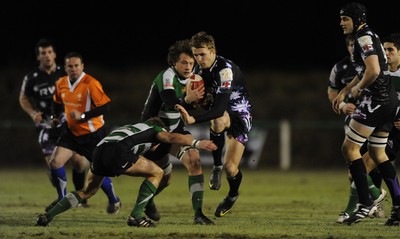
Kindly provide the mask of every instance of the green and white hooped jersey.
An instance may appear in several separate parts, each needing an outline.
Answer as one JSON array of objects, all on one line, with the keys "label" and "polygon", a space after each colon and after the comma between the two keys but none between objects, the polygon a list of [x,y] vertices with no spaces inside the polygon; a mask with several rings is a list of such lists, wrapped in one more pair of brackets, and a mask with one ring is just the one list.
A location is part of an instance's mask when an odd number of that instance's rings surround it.
[{"label": "green and white hooped jersey", "polygon": [[[177,76],[174,70],[171,67],[166,70],[162,72],[155,78],[154,83],[157,89],[160,94],[163,90],[174,90],[177,98],[181,100],[184,95],[186,88],[186,84],[188,81],[188,79],[182,80]],[[166,126],[169,131],[170,132],[176,129],[181,119],[180,117],[180,113],[174,109],[168,109],[163,103],[157,116],[159,116],[162,119]]]},{"label": "green and white hooped jersey", "polygon": [[167,131],[163,128],[158,126],[151,125],[146,123],[139,123],[132,125],[132,124],[121,126],[114,130],[99,142],[96,146],[99,146],[105,143],[118,142],[122,142],[123,140],[126,144],[131,146],[131,151],[136,155],[142,154],[148,151],[154,144],[158,142],[156,135],[160,132]]}]

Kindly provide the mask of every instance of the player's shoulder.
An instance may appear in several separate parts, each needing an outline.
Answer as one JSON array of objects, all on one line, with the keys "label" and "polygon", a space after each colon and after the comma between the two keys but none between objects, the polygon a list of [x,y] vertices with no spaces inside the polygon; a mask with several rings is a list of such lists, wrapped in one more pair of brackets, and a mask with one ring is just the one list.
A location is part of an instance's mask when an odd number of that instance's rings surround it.
[{"label": "player's shoulder", "polygon": [[86,84],[100,84],[101,86],[101,83],[98,79],[91,75],[90,74],[84,73],[84,75],[82,79],[82,82]]},{"label": "player's shoulder", "polygon": [[164,82],[162,81],[166,78],[173,78],[173,77],[175,74],[174,70],[170,67],[165,69],[161,71],[160,71],[154,79],[153,82],[155,83],[159,83]]},{"label": "player's shoulder", "polygon": [[25,74],[24,79],[27,80],[33,80],[39,77],[40,77],[41,72],[39,68],[37,67],[36,67],[30,71],[29,72]]},{"label": "player's shoulder", "polygon": [[54,72],[57,76],[62,77],[67,75],[64,68],[61,66],[57,65],[55,70]]},{"label": "player's shoulder", "polygon": [[219,72],[219,74],[224,74],[228,73],[236,77],[240,77],[244,74],[243,73],[237,64],[235,64],[232,60],[225,58],[221,56],[217,56],[215,68],[216,73],[217,72]]},{"label": "player's shoulder", "polygon": [[335,63],[336,68],[346,68],[348,66],[352,66],[351,60],[349,56],[345,56],[347,57],[344,57]]},{"label": "player's shoulder", "polygon": [[238,67],[233,61],[229,59],[222,56],[219,56],[219,54],[216,58],[216,67],[219,68],[234,68]]}]

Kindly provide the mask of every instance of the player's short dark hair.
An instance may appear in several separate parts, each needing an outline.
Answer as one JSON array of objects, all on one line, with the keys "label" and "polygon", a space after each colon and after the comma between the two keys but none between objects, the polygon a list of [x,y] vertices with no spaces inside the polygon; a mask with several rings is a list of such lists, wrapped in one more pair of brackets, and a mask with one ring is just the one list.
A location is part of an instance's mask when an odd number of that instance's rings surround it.
[{"label": "player's short dark hair", "polygon": [[205,31],[201,31],[192,36],[190,40],[190,46],[194,48],[203,48],[205,47],[211,50],[212,49],[216,49],[215,41],[213,37],[206,32]]},{"label": "player's short dark hair", "polygon": [[389,42],[393,43],[395,47],[399,50],[400,50],[400,33],[393,33],[383,39],[383,42]]},{"label": "player's short dark hair", "polygon": [[40,52],[39,53],[39,48],[43,48],[52,47],[53,49],[53,51],[55,51],[55,47],[52,41],[44,38],[40,39],[37,43],[35,47],[35,52],[36,56],[39,56]]},{"label": "player's short dark hair", "polygon": [[181,53],[184,53],[194,58],[191,48],[189,44],[189,40],[187,39],[183,40],[179,40],[169,47],[168,52],[167,61],[170,66],[173,66],[179,59]]},{"label": "player's short dark hair", "polygon": [[73,58],[78,58],[82,61],[80,62],[83,63],[83,58],[81,54],[77,52],[69,52],[69,54],[68,52],[64,58],[64,62],[66,62],[68,59]]}]

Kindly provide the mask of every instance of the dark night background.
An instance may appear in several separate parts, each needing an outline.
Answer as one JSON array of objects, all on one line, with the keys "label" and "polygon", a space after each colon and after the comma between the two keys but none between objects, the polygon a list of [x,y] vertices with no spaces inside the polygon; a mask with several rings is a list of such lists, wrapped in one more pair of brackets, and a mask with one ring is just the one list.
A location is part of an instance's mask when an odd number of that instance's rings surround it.
[{"label": "dark night background", "polygon": [[[42,161],[32,121],[19,105],[18,98],[23,76],[37,64],[34,51],[35,44],[42,37],[53,40],[56,46],[58,64],[62,64],[62,59],[67,52],[76,51],[81,52],[85,60],[85,71],[99,79],[112,101],[110,116],[105,116],[109,126],[138,120],[151,83],[158,72],[166,67],[166,57],[169,46],[179,39],[189,38],[196,33],[203,30],[213,35],[216,41],[217,53],[236,62],[246,74],[249,91],[252,97],[254,122],[256,126],[267,129],[268,135],[262,154],[262,164],[271,167],[279,165],[279,122],[284,118],[291,122],[293,167],[311,167],[344,166],[344,161],[339,153],[343,137],[343,119],[334,113],[326,94],[328,78],[332,65],[347,54],[342,31],[339,25],[339,10],[347,1],[287,1],[267,2],[247,0],[225,1],[101,1],[30,1],[6,2],[0,9],[1,43],[0,74],[3,80],[0,95],[2,118],[0,122],[0,149],[4,159],[22,159],[28,166]],[[381,38],[400,29],[399,4],[376,1],[362,1],[368,8],[368,24]],[[18,164],[17,160],[2,160],[0,164]]]},{"label": "dark night background", "polygon": [[[339,26],[339,9],[346,1],[283,1],[269,2],[247,0],[227,1],[109,1],[14,1],[2,6],[0,17],[1,23],[3,54],[1,66],[6,67],[17,65],[33,65],[35,61],[33,47],[39,38],[46,37],[56,42],[58,55],[62,56],[69,51],[80,51],[89,64],[101,64],[105,67],[120,67],[145,66],[151,64],[164,64],[168,47],[176,40],[186,38],[203,29],[215,37],[218,53],[232,59],[243,68],[269,68],[289,70],[321,68],[328,69],[332,64],[346,53],[342,33]],[[367,7],[369,25],[382,37],[396,30],[399,25],[398,6],[385,4],[379,1],[363,1]]]}]

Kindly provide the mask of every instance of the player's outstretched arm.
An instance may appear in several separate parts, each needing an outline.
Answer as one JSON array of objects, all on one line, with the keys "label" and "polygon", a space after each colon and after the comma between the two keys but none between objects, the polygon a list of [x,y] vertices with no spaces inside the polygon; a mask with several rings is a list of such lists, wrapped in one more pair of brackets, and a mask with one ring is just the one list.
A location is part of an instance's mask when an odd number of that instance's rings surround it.
[{"label": "player's outstretched arm", "polygon": [[179,111],[181,115],[181,117],[187,125],[188,124],[194,124],[195,122],[194,116],[193,118],[189,113],[188,113],[184,107],[178,104],[176,106],[175,104],[175,109]]},{"label": "player's outstretched arm", "polygon": [[157,134],[157,138],[161,141],[165,143],[176,144],[184,146],[185,145],[189,145],[199,149],[210,151],[216,150],[218,148],[217,147],[212,141],[208,140],[193,140],[192,137],[186,137],[185,135],[178,133],[171,133],[167,132],[163,131],[165,132],[160,132]]}]

